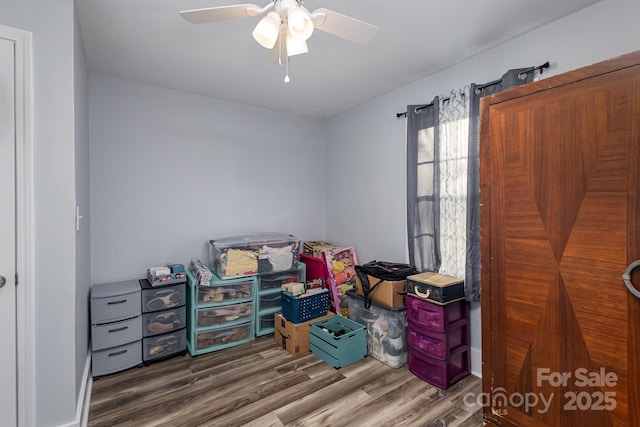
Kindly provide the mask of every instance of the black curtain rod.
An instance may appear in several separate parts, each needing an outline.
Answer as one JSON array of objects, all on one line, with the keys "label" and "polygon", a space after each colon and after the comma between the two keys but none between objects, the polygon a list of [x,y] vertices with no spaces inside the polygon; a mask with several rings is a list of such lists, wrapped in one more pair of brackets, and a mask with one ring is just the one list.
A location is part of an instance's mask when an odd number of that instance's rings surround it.
[{"label": "black curtain rod", "polygon": [[542,74],[544,69],[549,68],[550,68],[550,62],[548,61],[543,64],[533,68],[533,70],[523,72],[522,74],[530,72],[540,71],[540,74]]},{"label": "black curtain rod", "polygon": [[[418,112],[423,109],[434,105],[434,101],[430,103],[418,106],[415,108],[416,112]],[[401,113],[396,113],[397,118],[404,116],[406,117],[407,113],[408,112],[403,112]],[[447,101],[451,98],[448,97],[446,97],[442,99],[444,103],[445,102]]]},{"label": "black curtain rod", "polygon": [[[548,61],[543,64],[535,67],[530,70],[525,71],[519,74],[519,76],[530,72],[534,72],[539,69],[541,75],[543,72],[543,70],[550,67],[550,62]],[[485,88],[501,83],[503,79],[499,79],[476,87],[476,91],[481,91]],[[432,103],[421,105],[415,108],[417,112],[427,107],[435,105],[433,101]],[[401,113],[396,113],[396,117],[399,118],[403,116],[406,117],[408,112],[403,112]],[[449,97],[443,98],[443,102],[449,101]]]}]

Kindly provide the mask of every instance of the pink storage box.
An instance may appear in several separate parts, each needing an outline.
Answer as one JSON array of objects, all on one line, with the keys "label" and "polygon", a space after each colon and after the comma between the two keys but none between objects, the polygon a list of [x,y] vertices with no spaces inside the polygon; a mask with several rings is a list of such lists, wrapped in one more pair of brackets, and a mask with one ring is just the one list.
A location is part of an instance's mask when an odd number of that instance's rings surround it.
[{"label": "pink storage box", "polygon": [[322,279],[326,285],[327,282],[327,270],[324,264],[324,260],[322,258],[318,258],[305,254],[299,254],[300,259],[306,266],[306,280],[309,281],[315,279]]}]

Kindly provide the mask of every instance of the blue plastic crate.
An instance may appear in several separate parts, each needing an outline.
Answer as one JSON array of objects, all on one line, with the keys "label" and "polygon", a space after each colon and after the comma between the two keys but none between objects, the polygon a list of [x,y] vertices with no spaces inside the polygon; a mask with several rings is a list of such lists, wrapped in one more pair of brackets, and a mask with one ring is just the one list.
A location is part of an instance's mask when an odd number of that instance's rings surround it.
[{"label": "blue plastic crate", "polygon": [[340,316],[333,316],[328,318],[315,321],[310,323],[309,335],[310,349],[312,353],[328,364],[336,368],[340,368],[356,362],[366,356],[367,352],[367,345],[366,330],[365,326],[354,321]]},{"label": "blue plastic crate", "polygon": [[294,323],[301,323],[327,314],[329,302],[329,289],[323,289],[316,292],[303,294],[302,296],[292,297],[281,292],[282,316],[286,319]]}]

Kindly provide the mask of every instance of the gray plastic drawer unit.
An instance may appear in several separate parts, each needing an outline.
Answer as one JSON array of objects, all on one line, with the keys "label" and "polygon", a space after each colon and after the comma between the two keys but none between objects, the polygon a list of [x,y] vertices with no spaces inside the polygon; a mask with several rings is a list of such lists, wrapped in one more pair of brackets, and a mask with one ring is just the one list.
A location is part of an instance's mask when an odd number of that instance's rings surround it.
[{"label": "gray plastic drawer unit", "polygon": [[126,281],[94,285],[93,284],[91,292],[91,321],[93,325],[107,323],[122,320],[140,315],[141,313],[141,299],[140,288],[137,280]]},{"label": "gray plastic drawer unit", "polygon": [[141,315],[133,318],[117,322],[92,326],[92,348],[94,351],[117,346],[129,343],[133,341],[139,340],[142,335]]},{"label": "gray plastic drawer unit", "polygon": [[181,353],[186,355],[186,331],[187,323],[186,292],[186,283],[152,286],[147,279],[143,279],[138,282],[141,288],[141,303],[143,332],[142,349],[142,358],[145,365],[153,361],[158,361]]},{"label": "gray plastic drawer unit", "polygon": [[147,337],[177,330],[186,327],[187,322],[186,317],[186,306],[181,306],[181,307],[159,312],[146,313],[142,315],[143,337]]},{"label": "gray plastic drawer unit", "polygon": [[142,348],[141,341],[139,340],[131,343],[116,347],[109,348],[102,350],[92,352],[92,375],[95,377],[113,373],[127,369],[142,364]]},{"label": "gray plastic drawer unit", "polygon": [[141,290],[137,279],[119,282],[97,284],[92,286],[91,291],[92,376],[96,377],[121,371],[142,364],[142,323]]},{"label": "gray plastic drawer unit", "polygon": [[186,348],[186,327],[177,331],[156,336],[148,337],[143,339],[143,352],[142,357],[145,362],[152,360],[161,358],[184,351]]},{"label": "gray plastic drawer unit", "polygon": [[142,293],[142,311],[144,313],[163,310],[180,306],[185,305],[185,285],[183,284],[174,285],[165,287],[156,287],[149,289],[143,286]]}]

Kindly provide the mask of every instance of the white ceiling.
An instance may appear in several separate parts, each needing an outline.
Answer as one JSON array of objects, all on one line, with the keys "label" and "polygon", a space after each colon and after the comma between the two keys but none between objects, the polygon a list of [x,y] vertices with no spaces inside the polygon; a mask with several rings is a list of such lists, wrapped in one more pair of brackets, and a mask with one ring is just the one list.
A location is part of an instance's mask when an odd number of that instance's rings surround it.
[{"label": "white ceiling", "polygon": [[[178,11],[244,3],[246,0],[79,0],[77,6],[89,71],[201,95],[268,108],[304,116],[323,118],[330,117],[368,100],[418,80],[508,40],[597,2],[598,0],[486,0],[472,2],[468,0],[306,0],[304,4],[311,11],[323,7],[375,25],[379,28],[373,40],[364,47],[316,30],[308,41],[310,53],[292,57],[289,65],[290,83],[284,83],[285,67],[270,63],[269,51],[254,41],[251,32],[262,16],[204,24],[190,24],[179,15]],[[267,5],[269,0],[247,0],[261,7]]]}]

